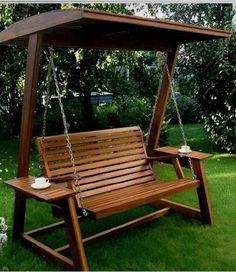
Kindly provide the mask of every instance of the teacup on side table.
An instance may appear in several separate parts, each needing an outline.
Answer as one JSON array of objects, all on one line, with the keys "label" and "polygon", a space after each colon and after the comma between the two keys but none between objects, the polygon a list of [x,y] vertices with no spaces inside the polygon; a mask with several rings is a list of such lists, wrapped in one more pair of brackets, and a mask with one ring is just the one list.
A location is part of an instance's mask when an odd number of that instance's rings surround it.
[{"label": "teacup on side table", "polygon": [[191,151],[190,146],[186,145],[182,145],[180,149],[177,151],[182,154],[187,154],[192,152],[192,149]]},{"label": "teacup on side table", "polygon": [[49,179],[44,177],[38,177],[40,178],[35,178],[34,183],[31,184],[31,187],[34,189],[41,190],[39,189],[44,189],[50,187],[51,183],[49,183]]}]

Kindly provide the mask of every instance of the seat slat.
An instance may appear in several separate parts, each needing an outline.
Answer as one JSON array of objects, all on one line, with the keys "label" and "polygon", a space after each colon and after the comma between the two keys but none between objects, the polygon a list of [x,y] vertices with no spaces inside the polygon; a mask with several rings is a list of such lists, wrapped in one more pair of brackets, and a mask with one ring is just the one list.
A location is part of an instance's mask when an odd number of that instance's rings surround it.
[{"label": "seat slat", "polygon": [[[109,192],[103,195],[97,195],[95,199],[99,200],[100,196],[103,196],[101,203],[103,203],[99,206],[94,205],[91,201],[91,198],[95,198],[95,196],[90,197],[86,198],[84,203],[85,207],[95,214],[97,219],[105,216],[130,209],[130,208],[150,203],[160,198],[172,195],[176,193],[195,188],[199,186],[199,181],[195,180],[187,180],[183,182],[176,182],[170,186],[164,186],[161,188],[157,185],[156,189],[152,188],[151,193],[149,190],[149,193],[137,194],[132,191],[132,186],[127,189],[129,189],[127,193],[123,193],[125,189]],[[120,190],[122,193],[118,199],[117,194]],[[106,194],[107,198],[103,198]],[[149,183],[145,183],[144,186]]]},{"label": "seat slat", "polygon": [[86,191],[82,191],[82,195],[83,197],[87,197],[93,195],[102,193],[123,188],[127,188],[129,186],[141,183],[149,182],[154,180],[153,177],[153,175],[149,176],[141,178],[137,178],[134,180],[126,181],[120,182],[122,183],[117,183],[114,185],[104,186],[100,188],[95,189]]},{"label": "seat slat", "polygon": [[[101,194],[98,196],[93,196],[89,197],[89,204],[96,206],[104,205],[104,203],[112,203],[117,201],[118,200],[123,199],[127,197],[131,197],[135,195],[142,195],[149,194],[149,192],[153,192],[151,191],[155,189],[170,188],[176,185],[176,182],[164,182],[156,181],[155,179],[155,181],[133,185],[133,186],[128,188],[124,188],[121,190],[117,190],[112,193],[107,193]],[[132,192],[132,194],[129,193]]]}]

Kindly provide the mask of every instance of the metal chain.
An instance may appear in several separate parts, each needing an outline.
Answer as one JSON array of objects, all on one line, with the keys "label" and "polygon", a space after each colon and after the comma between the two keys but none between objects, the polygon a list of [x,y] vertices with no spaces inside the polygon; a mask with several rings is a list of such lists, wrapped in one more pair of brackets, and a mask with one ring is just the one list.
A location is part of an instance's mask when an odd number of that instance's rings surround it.
[{"label": "metal chain", "polygon": [[[165,69],[167,73],[167,75],[169,82],[170,86],[171,94],[174,104],[178,120],[182,136],[184,144],[185,146],[189,145],[187,143],[187,139],[185,135],[185,131],[184,130],[182,121],[179,110],[175,93],[173,86],[174,85],[174,81],[171,77],[169,69],[167,64],[165,61]],[[181,153],[180,156],[186,156],[188,160],[188,161],[192,176],[192,179],[196,179],[197,176],[196,175],[194,171],[194,170],[191,158],[188,153],[185,154]]]},{"label": "metal chain", "polygon": [[[154,118],[154,115],[157,103],[159,99],[160,92],[161,80],[159,80],[159,83],[158,92],[155,98],[155,102],[152,110],[152,115],[151,120],[149,124],[148,132],[147,136],[148,135],[149,138],[150,136],[151,126],[152,126]],[[161,71],[163,71],[164,73],[165,62],[163,62]]]},{"label": "metal chain", "polygon": [[[52,70],[52,65],[49,57],[48,62],[49,62],[48,67],[46,79],[47,83],[46,91],[45,96],[45,108],[43,116],[43,120],[42,137],[42,141],[44,142],[45,135],[46,135],[47,117],[48,108],[50,99],[50,90],[52,78],[51,76]],[[45,54],[46,56],[46,53]],[[47,56],[46,57],[47,59]]]},{"label": "metal chain", "polygon": [[51,66],[53,78],[55,82],[56,91],[58,98],[59,104],[63,122],[65,138],[66,138],[67,146],[70,158],[71,164],[72,164],[74,180],[77,191],[79,195],[82,212],[84,216],[86,216],[89,214],[83,206],[83,200],[82,193],[80,185],[80,182],[81,178],[78,173],[75,164],[75,162],[69,135],[68,132],[67,122],[63,104],[62,102],[60,90],[56,72],[56,69],[54,64],[53,55],[54,53],[53,48],[49,48],[50,56],[49,61],[49,67]]},{"label": "metal chain", "polygon": [[[45,101],[43,117],[42,135],[42,138],[40,142],[42,150],[44,150],[44,141],[46,133],[47,119],[47,115],[50,98],[50,89],[52,77],[51,76],[52,68],[50,60],[47,57],[47,56],[46,52],[44,52],[46,57],[48,60],[48,67],[46,79],[47,84],[46,88],[45,99],[46,99]],[[44,164],[42,154],[40,156],[40,164],[39,168],[42,169]]]}]

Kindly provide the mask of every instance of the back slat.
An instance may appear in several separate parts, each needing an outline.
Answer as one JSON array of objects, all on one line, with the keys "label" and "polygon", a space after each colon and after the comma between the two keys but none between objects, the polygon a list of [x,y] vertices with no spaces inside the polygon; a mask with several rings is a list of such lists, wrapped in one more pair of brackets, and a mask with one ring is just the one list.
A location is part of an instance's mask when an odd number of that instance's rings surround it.
[{"label": "back slat", "polygon": [[[84,197],[86,197],[127,187],[132,185],[149,182],[155,180],[151,167],[146,158],[146,154],[141,131],[139,127],[124,128],[89,132],[74,133],[69,135],[75,160],[75,166],[81,178],[81,188]],[[71,163],[64,135],[45,137],[43,146],[41,144],[42,138],[37,138],[37,145],[44,161],[44,168],[45,174],[49,177],[56,177],[73,173],[73,169]]]},{"label": "back slat", "polygon": [[[90,163],[95,162],[103,161],[107,161],[108,159],[119,158],[132,155],[142,154],[144,150],[140,149],[135,149],[133,150],[124,151],[122,152],[118,151],[113,153],[109,153],[105,155],[87,156],[86,157],[84,156],[77,157],[75,161],[75,165]],[[71,163],[69,159],[61,161],[58,163],[49,163],[49,169],[52,170],[59,169],[63,167],[70,166],[71,166]]]}]

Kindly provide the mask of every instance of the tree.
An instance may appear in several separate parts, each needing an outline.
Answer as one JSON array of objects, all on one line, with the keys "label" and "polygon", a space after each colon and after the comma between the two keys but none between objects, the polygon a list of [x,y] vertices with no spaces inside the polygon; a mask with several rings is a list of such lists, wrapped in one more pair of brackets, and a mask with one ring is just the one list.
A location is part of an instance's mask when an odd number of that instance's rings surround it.
[{"label": "tree", "polygon": [[[25,68],[26,52],[25,48],[17,46],[8,46],[0,45],[0,60],[1,64],[0,83],[1,88],[0,95],[0,120],[2,124],[2,128],[6,128],[8,134],[12,135],[16,135],[19,133],[19,129],[21,112],[22,97],[24,84]],[[28,5],[20,4],[22,5],[12,4],[0,4],[0,31],[3,30],[14,22],[22,19],[26,17],[34,14],[38,12],[42,12],[58,8],[59,5]]]},{"label": "tree", "polygon": [[[80,95],[81,99],[81,103],[77,105],[77,108],[81,107],[82,116],[77,117],[81,119],[73,129],[76,130],[88,130],[96,128],[96,120],[90,100],[91,92],[109,91],[113,93],[115,99],[125,94],[134,97],[144,96],[153,101],[158,86],[160,66],[158,60],[160,54],[151,54],[144,52],[96,50],[82,49],[61,49],[56,48],[54,58],[57,68],[57,72],[61,90],[66,97],[72,97],[75,93]],[[0,75],[1,91],[0,117],[8,126],[13,123],[12,135],[18,135],[20,122],[22,98],[24,82],[26,52],[25,48],[17,46],[13,47],[1,46],[0,58],[4,72]],[[128,6],[124,4],[88,4],[36,5],[18,5],[12,4],[0,6],[0,24],[1,30],[15,22],[31,15],[55,9],[74,8],[84,8],[97,9],[125,14],[133,14]],[[42,126],[42,114],[43,110],[42,101],[42,96],[46,87],[47,60],[43,52],[41,59],[40,75],[38,89],[39,93],[36,106],[37,117],[35,129],[38,135]],[[60,132],[62,128],[55,126],[53,133]],[[60,122],[60,113],[54,114],[59,116],[53,123],[55,124]],[[69,108],[69,119],[74,114]],[[50,94],[56,94],[53,86]],[[127,70],[129,73],[129,78],[127,78]],[[154,68],[150,68],[153,64]]]},{"label": "tree", "polygon": [[[186,45],[181,48],[177,64],[176,80],[179,88],[183,94],[191,94],[195,96],[198,102],[199,111],[201,119],[204,123],[205,128],[212,140],[221,148],[228,151],[235,152],[236,148],[236,77],[236,35],[234,32],[231,39],[202,42]],[[163,13],[169,19],[185,23],[196,24],[204,26],[230,30],[231,26],[233,13],[231,4],[193,4],[189,5],[179,4],[172,4],[170,5],[154,5],[148,8],[153,14],[161,9]]]}]

